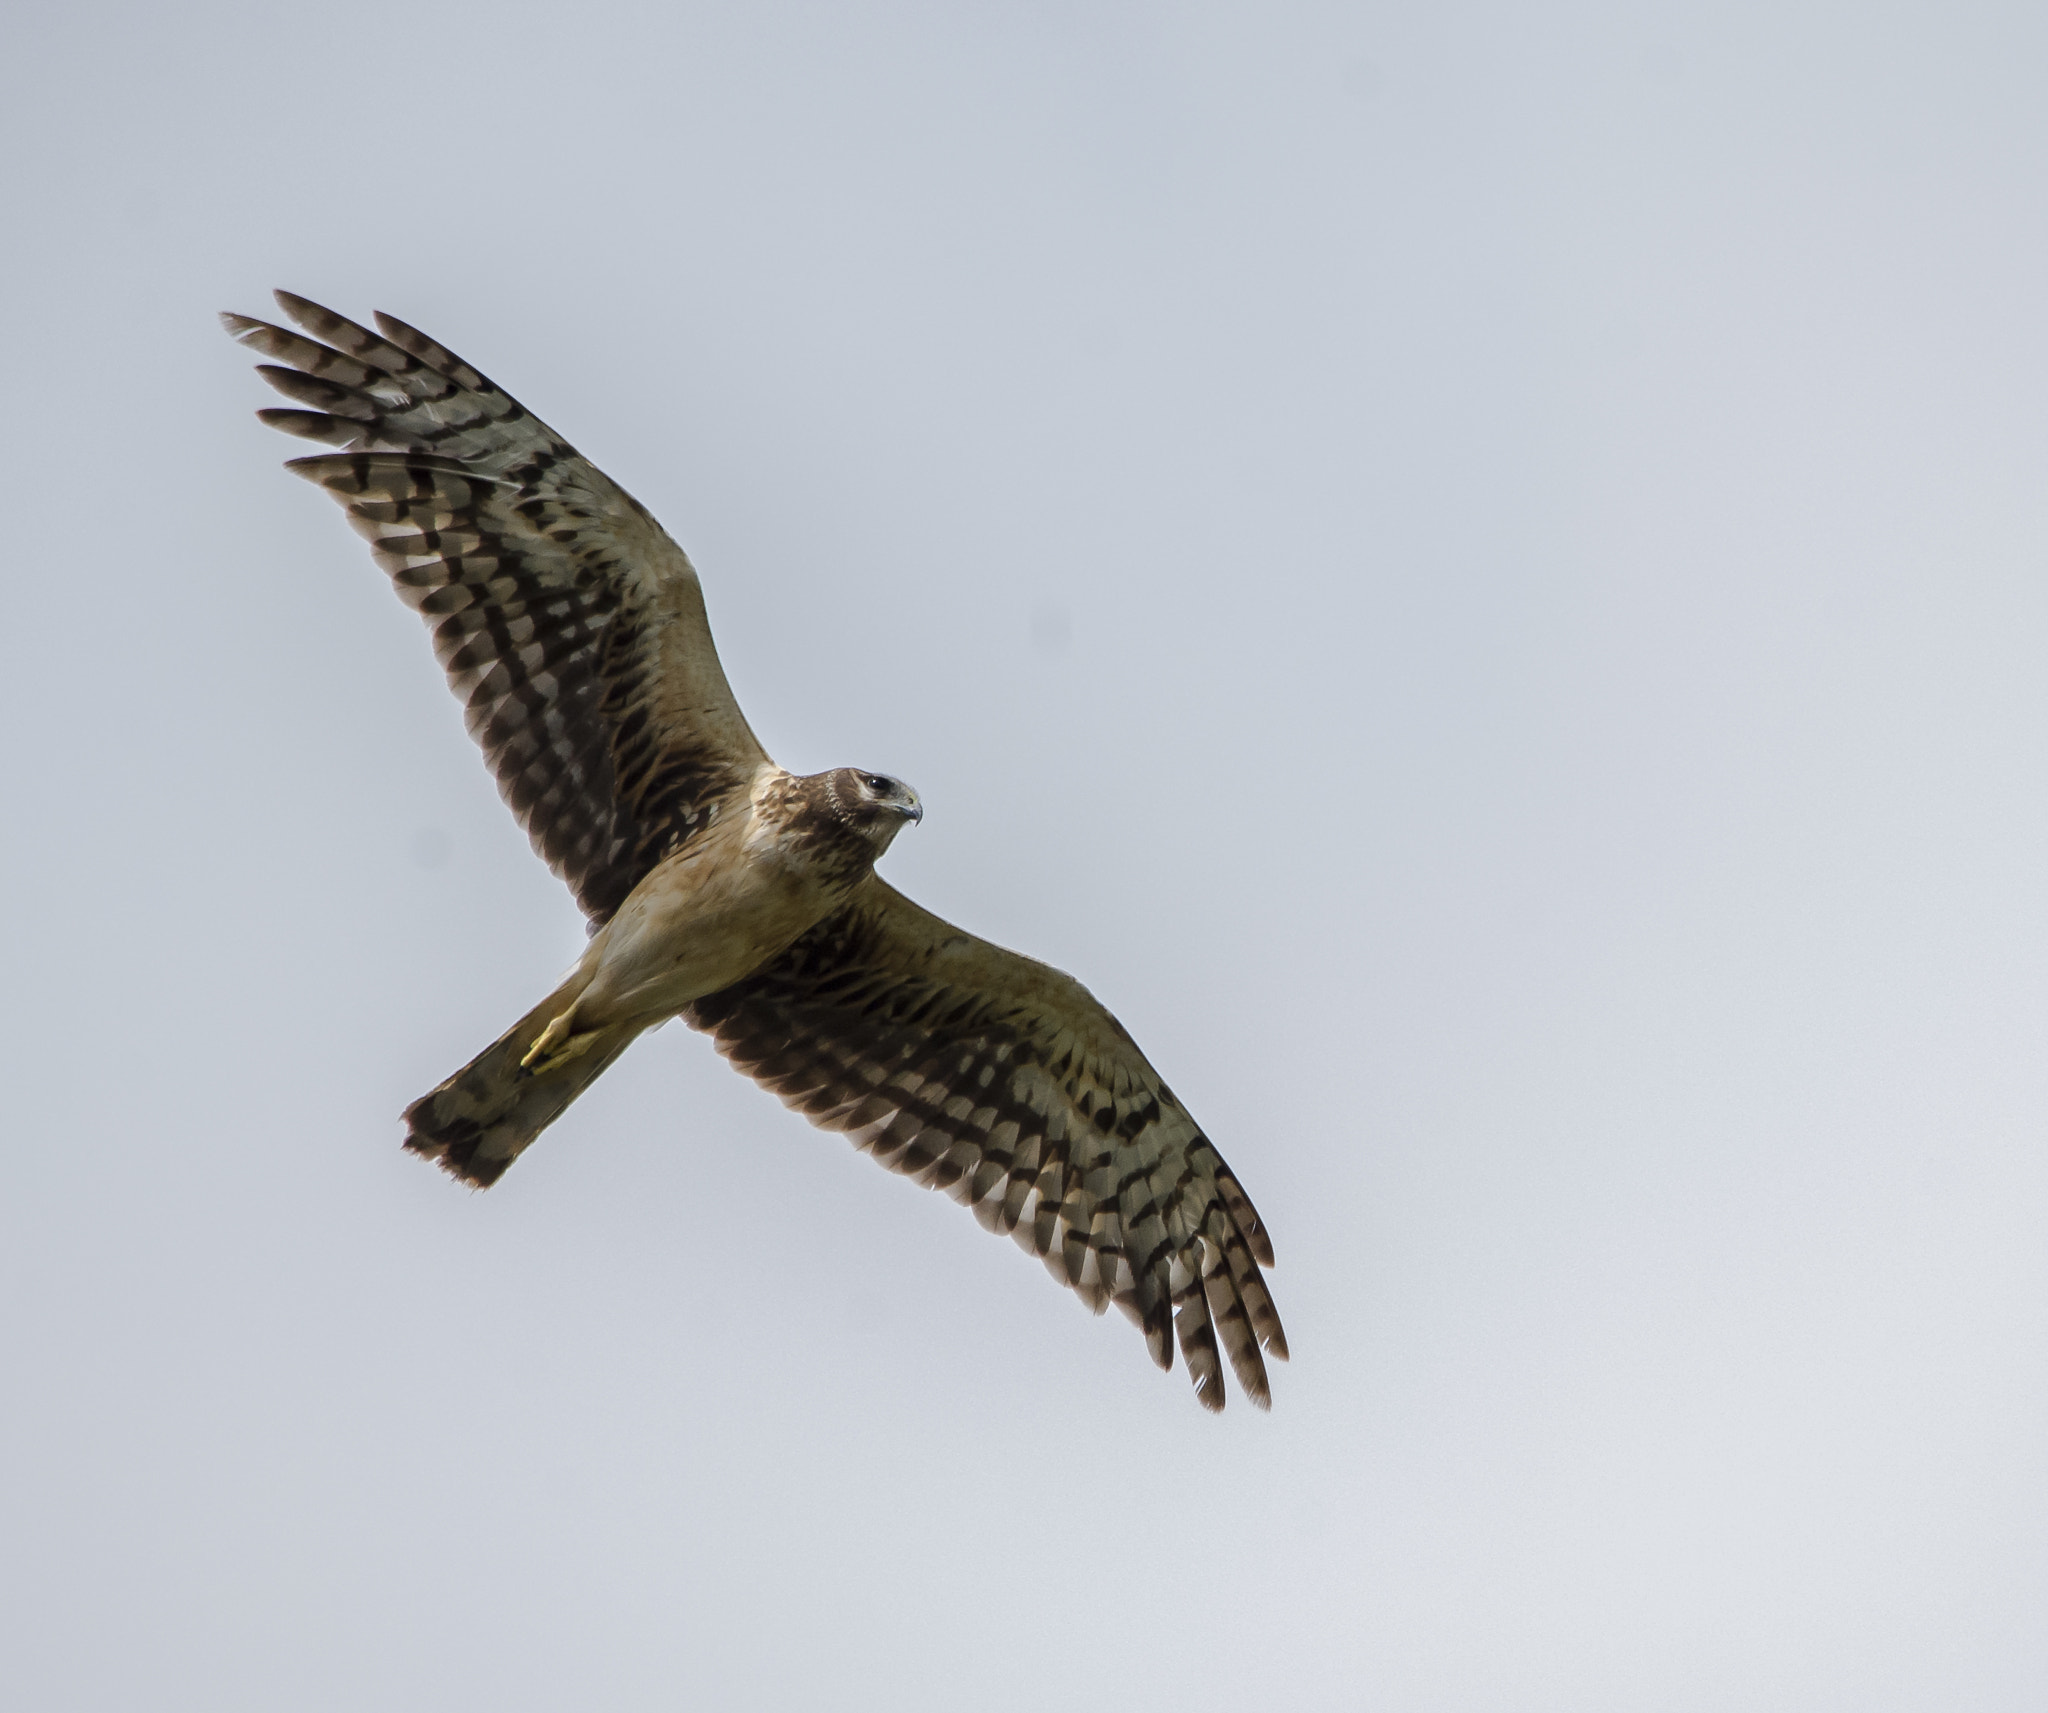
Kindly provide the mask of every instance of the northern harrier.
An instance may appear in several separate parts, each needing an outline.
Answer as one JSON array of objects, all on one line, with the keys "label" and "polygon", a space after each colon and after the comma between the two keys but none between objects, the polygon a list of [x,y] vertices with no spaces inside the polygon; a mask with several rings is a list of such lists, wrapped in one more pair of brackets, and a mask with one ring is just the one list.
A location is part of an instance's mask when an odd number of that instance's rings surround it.
[{"label": "northern harrier", "polygon": [[1273,1263],[1267,1231],[1229,1168],[1114,1018],[1069,975],[961,932],[889,888],[872,866],[922,805],[901,781],[849,767],[801,778],[776,767],[748,728],[719,666],[693,566],[646,510],[519,404],[437,343],[381,313],[377,333],[282,291],[281,307],[315,339],[233,313],[222,317],[231,336],[271,360],[258,373],[299,407],[259,412],[272,427],[338,449],[287,465],[337,498],[404,600],[428,620],[437,654],[509,806],[591,922],[590,946],[562,984],[476,1059],[406,1109],[407,1146],[471,1185],[487,1186],[642,1032],[674,1015],[711,1036],[726,1058],[820,1127],[841,1131],[882,1164],[962,1201],[988,1229],[1010,1233],[1098,1313],[1112,1302],[1136,1323],[1162,1369],[1178,1341],[1201,1404],[1220,1410],[1225,1394],[1217,1343],[1252,1400],[1270,1402],[1262,1351],[1285,1358],[1285,1337],[1259,1268]]}]

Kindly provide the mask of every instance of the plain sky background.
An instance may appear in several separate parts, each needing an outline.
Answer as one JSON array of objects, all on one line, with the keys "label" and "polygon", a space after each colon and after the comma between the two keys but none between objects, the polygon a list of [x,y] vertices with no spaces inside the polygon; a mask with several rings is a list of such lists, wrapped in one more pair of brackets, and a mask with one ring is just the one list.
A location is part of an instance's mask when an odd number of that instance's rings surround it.
[{"label": "plain sky background", "polygon": [[[0,23],[0,235],[8,508],[0,1259],[0,1701],[41,1710],[1357,1708],[1403,1713],[2006,1712],[2048,1704],[2048,8],[2035,4],[1399,5],[48,5],[19,0]],[[414,620],[252,410],[275,401],[212,320],[275,286],[411,319],[496,378],[649,504],[698,562],[729,677],[779,760],[900,772],[928,804],[884,872],[957,922],[1074,970],[1123,1017],[1238,1170],[1273,1228],[1292,1347],[1271,1412],[1206,1417],[1116,1315],[1094,1322],[1010,1245],[788,1114],[678,1025],[644,1041],[487,1196],[402,1156],[396,1114],[541,994],[581,945],[579,918],[499,804]]]}]

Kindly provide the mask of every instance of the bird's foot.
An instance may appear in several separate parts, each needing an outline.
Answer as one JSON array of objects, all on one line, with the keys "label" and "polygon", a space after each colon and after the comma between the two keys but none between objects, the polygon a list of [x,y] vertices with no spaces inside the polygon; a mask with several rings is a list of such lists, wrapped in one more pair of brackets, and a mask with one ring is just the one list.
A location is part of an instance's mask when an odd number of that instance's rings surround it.
[{"label": "bird's foot", "polygon": [[552,1019],[520,1061],[521,1067],[535,1075],[547,1074],[578,1057],[594,1043],[601,1031],[573,1032],[574,1006]]}]

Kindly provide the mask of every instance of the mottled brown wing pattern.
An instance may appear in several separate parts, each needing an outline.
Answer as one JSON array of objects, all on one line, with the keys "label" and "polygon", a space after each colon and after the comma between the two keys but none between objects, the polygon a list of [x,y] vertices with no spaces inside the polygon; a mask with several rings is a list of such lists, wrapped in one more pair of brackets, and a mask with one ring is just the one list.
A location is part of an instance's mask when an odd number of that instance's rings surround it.
[{"label": "mottled brown wing pattern", "polygon": [[1071,976],[962,933],[871,876],[848,904],[762,971],[684,1011],[732,1063],[821,1127],[844,1132],[883,1164],[968,1205],[987,1229],[1009,1233],[1097,1312],[1113,1302],[1139,1326],[1158,1365],[1170,1368],[1176,1337],[1201,1403],[1216,1410],[1225,1402],[1218,1343],[1247,1395],[1263,1408],[1270,1396],[1262,1352],[1284,1359],[1286,1340],[1259,1267],[1273,1264],[1268,1235],[1234,1175],[1112,1016]]},{"label": "mottled brown wing pattern", "polygon": [[700,826],[768,760],[740,713],[714,653],[697,578],[686,557],[644,509],[545,425],[467,364],[403,323],[379,313],[377,334],[296,295],[277,293],[280,305],[318,340],[244,316],[222,317],[237,340],[276,361],[258,372],[300,407],[258,413],[275,428],[343,450],[289,464],[338,499],[401,595],[430,625],[436,652],[510,808],[593,921],[604,921],[658,858]]}]

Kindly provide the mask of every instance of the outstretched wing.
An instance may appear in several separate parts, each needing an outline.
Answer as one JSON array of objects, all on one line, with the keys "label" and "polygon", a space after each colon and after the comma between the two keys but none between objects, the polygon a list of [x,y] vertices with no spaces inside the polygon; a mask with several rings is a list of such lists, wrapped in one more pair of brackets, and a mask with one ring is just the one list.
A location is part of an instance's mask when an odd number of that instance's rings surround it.
[{"label": "outstretched wing", "polygon": [[504,796],[539,851],[596,923],[608,918],[643,874],[747,785],[768,758],[738,710],[713,648],[698,580],[686,556],[639,503],[472,367],[404,323],[378,313],[379,335],[305,299],[279,291],[278,303],[318,340],[237,314],[221,318],[235,339],[277,362],[257,371],[301,408],[259,412],[275,428],[345,450],[288,464],[338,499],[401,595],[431,624],[435,649]]},{"label": "outstretched wing", "polygon": [[1069,975],[961,932],[871,876],[844,906],[761,971],[684,1011],[732,1063],[823,1128],[843,1131],[880,1162],[970,1206],[987,1229],[1010,1233],[1098,1313],[1112,1301],[1140,1327],[1156,1363],[1170,1368],[1175,1334],[1202,1404],[1224,1406],[1218,1339],[1245,1392],[1263,1408],[1270,1396],[1261,1350],[1285,1358],[1285,1337],[1259,1267],[1274,1259],[1264,1227],[1232,1172],[1111,1014]]}]

